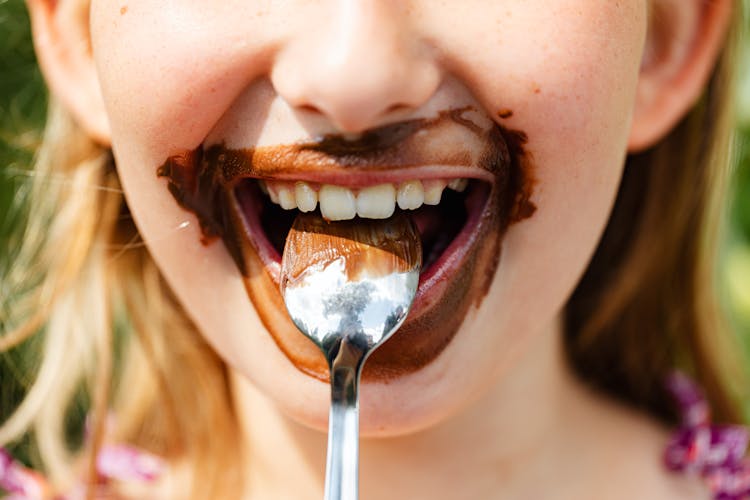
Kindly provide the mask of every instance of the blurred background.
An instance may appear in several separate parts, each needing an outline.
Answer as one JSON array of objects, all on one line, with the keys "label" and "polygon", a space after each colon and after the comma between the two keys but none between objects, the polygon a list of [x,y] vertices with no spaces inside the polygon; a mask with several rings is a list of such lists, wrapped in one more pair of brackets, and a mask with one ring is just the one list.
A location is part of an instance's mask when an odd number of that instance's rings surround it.
[{"label": "blurred background", "polygon": [[[738,106],[738,162],[732,184],[733,189],[729,202],[729,227],[721,264],[721,279],[726,295],[726,305],[736,322],[744,338],[750,343],[750,27],[745,25],[740,67]],[[750,13],[750,0],[745,0],[745,10]]]},{"label": "blurred background", "polygon": [[[30,38],[27,14],[22,0],[0,0],[0,277],[12,262],[11,256],[18,243],[12,239],[13,228],[23,223],[23,210],[22,201],[30,183],[27,167],[40,140],[40,128],[45,116],[46,93],[35,60]],[[722,246],[718,277],[725,307],[738,331],[746,341],[750,354],[750,32],[746,32],[741,59],[738,104],[738,159],[732,182],[732,191],[727,200],[727,228]],[[17,349],[0,355],[0,378],[10,373],[20,384],[0,384],[0,422],[23,393],[26,370],[17,369],[29,360],[22,360],[21,350]],[[0,280],[0,294],[11,293]],[[744,0],[748,8],[750,13],[750,0]],[[3,321],[3,315],[0,309],[0,327]]]}]

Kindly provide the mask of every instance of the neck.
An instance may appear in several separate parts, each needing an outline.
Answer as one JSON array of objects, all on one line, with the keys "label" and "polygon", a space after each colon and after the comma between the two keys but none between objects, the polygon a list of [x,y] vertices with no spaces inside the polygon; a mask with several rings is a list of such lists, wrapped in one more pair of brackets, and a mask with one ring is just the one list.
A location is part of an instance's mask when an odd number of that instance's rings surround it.
[{"label": "neck", "polygon": [[[559,328],[556,324],[535,338],[537,345],[529,346],[504,377],[476,402],[452,418],[421,432],[394,438],[362,440],[360,444],[360,497],[371,499],[392,498],[395,490],[400,498],[509,498],[544,497],[540,477],[550,477],[550,470],[570,459],[571,446],[576,446],[574,429],[582,427],[581,410],[592,396],[580,388],[565,364]],[[284,416],[262,395],[240,377],[236,377],[235,386],[239,417],[248,440],[247,454],[249,498],[273,498],[318,499],[323,489],[326,446],[326,435],[297,424]]]}]

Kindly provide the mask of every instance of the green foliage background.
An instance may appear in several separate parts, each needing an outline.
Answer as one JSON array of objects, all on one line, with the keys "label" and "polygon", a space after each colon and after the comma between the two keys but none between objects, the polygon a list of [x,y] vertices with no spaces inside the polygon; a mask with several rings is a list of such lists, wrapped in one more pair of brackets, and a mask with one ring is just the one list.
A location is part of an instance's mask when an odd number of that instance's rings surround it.
[{"label": "green foliage background", "polygon": [[[40,127],[46,114],[46,91],[35,58],[30,39],[29,20],[23,0],[0,0],[0,330],[5,323],[4,305],[8,296],[14,293],[2,279],[12,264],[12,258],[18,247],[18,228],[23,224],[25,199],[30,184],[27,172],[35,149],[40,140]],[[15,349],[9,352],[0,354],[0,423],[15,408],[32,380],[31,368],[37,361],[29,359],[28,353],[37,350],[31,345],[27,345],[22,349]],[[12,446],[11,453],[28,464],[34,463],[33,448],[27,438]],[[35,339],[30,344],[38,344],[40,339]]]},{"label": "green foliage background", "polygon": [[[726,294],[728,308],[732,314],[741,333],[745,339],[750,339],[750,26],[745,26],[743,35],[744,44],[741,56],[738,104],[738,163],[732,183],[733,190],[730,202],[730,220],[729,235],[725,247],[724,259],[721,263],[721,276]],[[750,0],[745,0],[746,21],[750,22]]]},{"label": "green foliage background", "polygon": [[[10,229],[8,225],[14,217],[11,208],[21,198],[15,194],[28,183],[24,171],[31,159],[34,150],[39,140],[39,128],[45,115],[46,92],[35,59],[30,37],[27,12],[22,0],[0,0],[0,244],[6,245]],[[2,261],[6,246],[0,246],[0,269],[4,263]]]},{"label": "green foliage background", "polygon": [[[45,116],[46,92],[35,59],[30,40],[28,18],[23,0],[0,0],[0,278],[12,263],[12,256],[18,243],[13,232],[23,223],[24,197],[29,186],[28,166],[40,139],[40,128]],[[750,33],[745,32],[746,46],[742,57],[740,93],[738,103],[739,159],[732,183],[732,195],[729,201],[729,231],[723,250],[719,276],[727,308],[735,322],[738,331],[745,339],[750,339],[750,49]],[[25,359],[19,349],[0,355],[0,423],[17,402],[30,381],[27,368],[30,359]],[[21,443],[16,452],[26,461],[32,459],[24,453],[30,448]],[[13,293],[0,281],[0,298]],[[750,13],[750,0],[745,0],[746,10]],[[4,320],[0,308],[0,327]]]}]

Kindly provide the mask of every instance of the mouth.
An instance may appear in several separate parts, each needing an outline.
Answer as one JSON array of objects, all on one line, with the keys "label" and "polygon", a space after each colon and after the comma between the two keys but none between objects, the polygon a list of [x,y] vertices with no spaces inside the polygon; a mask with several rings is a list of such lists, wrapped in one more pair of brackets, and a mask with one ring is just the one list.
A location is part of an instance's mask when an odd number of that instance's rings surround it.
[{"label": "mouth", "polygon": [[328,380],[328,364],[312,342],[298,332],[287,315],[279,288],[281,258],[287,236],[298,212],[316,212],[330,221],[364,218],[386,219],[401,211],[411,217],[419,231],[424,252],[418,292],[403,326],[370,357],[361,377],[365,380],[385,381],[422,369],[438,357],[452,340],[473,306],[478,308],[488,291],[498,265],[502,238],[510,223],[529,217],[535,211],[530,199],[532,183],[524,147],[526,135],[495,126],[481,127],[465,117],[466,109],[446,111],[433,120],[413,120],[373,130],[356,139],[326,136],[313,143],[239,150],[219,145],[171,156],[157,173],[169,179],[169,188],[178,203],[198,216],[206,243],[221,237],[243,276],[247,293],[264,325],[284,354],[301,371],[322,380]]},{"label": "mouth", "polygon": [[233,190],[237,208],[242,217],[247,236],[253,240],[266,268],[276,281],[287,236],[298,213],[316,212],[328,221],[348,220],[358,218],[387,219],[401,211],[412,219],[419,231],[422,243],[422,269],[420,275],[420,284],[415,304],[419,304],[422,295],[428,295],[434,276],[445,274],[447,264],[458,259],[477,228],[491,189],[491,181],[465,177],[429,178],[412,178],[408,180],[355,187],[348,185],[303,181],[280,181],[269,179],[242,179]]}]

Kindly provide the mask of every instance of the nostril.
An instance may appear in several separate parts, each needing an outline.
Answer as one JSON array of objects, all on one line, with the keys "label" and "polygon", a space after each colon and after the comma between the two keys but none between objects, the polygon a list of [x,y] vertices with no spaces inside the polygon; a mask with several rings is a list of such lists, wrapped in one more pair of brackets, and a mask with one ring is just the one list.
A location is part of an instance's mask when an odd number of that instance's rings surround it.
[{"label": "nostril", "polygon": [[314,105],[310,104],[302,104],[298,106],[298,110],[305,112],[315,114],[323,114],[323,113],[319,108]]},{"label": "nostril", "polygon": [[317,103],[316,99],[307,99],[295,105],[295,109],[311,118],[322,117],[327,117],[331,122],[343,135],[346,140],[358,139],[361,133],[368,129],[373,128],[393,120],[398,116],[403,116],[409,113],[414,108],[402,101],[389,105],[385,103],[380,107],[364,100],[356,98],[348,101],[341,99],[335,102],[331,102],[332,105],[330,109],[325,106],[326,102]]},{"label": "nostril", "polygon": [[[391,105],[385,109],[385,114],[397,113],[410,110],[412,108],[408,104],[402,103],[398,103]],[[325,114],[323,110],[313,104],[305,103],[297,106],[297,108],[301,111],[313,114]]]},{"label": "nostril", "polygon": [[[376,113],[367,120],[374,122],[364,125],[353,125],[350,123],[343,123],[338,120],[337,125],[347,130],[351,128],[358,129],[351,134],[345,134],[345,136],[351,135],[355,137],[359,137],[360,129],[364,129],[370,127],[374,127],[378,125],[379,120],[384,120],[393,115],[398,115],[410,112],[414,108],[407,104],[402,102],[393,104],[383,109],[380,113]],[[328,114],[325,109],[319,106],[307,102],[302,104],[297,105],[296,109],[302,112],[310,115],[323,116]],[[364,114],[363,110],[359,112],[360,117]]]},{"label": "nostril", "polygon": [[397,103],[390,106],[385,110],[387,114],[400,112],[408,110],[412,109],[410,108],[412,107],[407,104],[403,103]]}]

